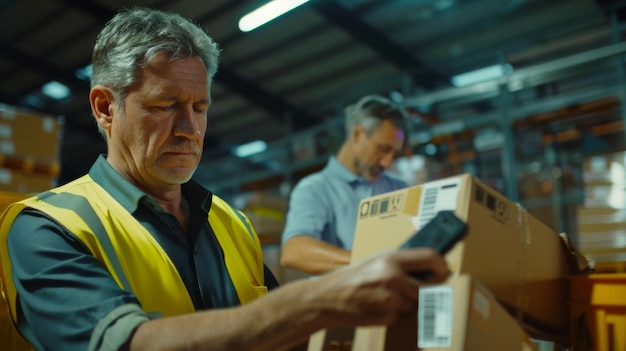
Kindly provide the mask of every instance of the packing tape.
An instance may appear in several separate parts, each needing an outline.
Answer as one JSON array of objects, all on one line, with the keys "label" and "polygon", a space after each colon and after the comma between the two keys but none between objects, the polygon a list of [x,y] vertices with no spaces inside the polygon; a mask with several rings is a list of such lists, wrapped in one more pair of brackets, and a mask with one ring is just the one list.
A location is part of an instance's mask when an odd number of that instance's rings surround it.
[{"label": "packing tape", "polygon": [[529,302],[528,299],[528,294],[526,293],[527,285],[527,275],[530,270],[531,262],[530,246],[532,241],[532,237],[529,226],[527,210],[518,203],[516,202],[520,244],[521,250],[519,261],[517,282],[519,286],[519,290],[516,301],[516,309],[515,316],[518,321],[522,323],[525,312]]}]

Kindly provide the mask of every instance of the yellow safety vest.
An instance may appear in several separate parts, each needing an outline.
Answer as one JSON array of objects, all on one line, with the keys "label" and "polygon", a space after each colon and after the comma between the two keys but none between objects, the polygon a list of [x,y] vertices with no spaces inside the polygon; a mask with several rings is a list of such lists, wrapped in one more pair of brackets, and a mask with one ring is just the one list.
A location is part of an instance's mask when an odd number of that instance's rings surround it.
[{"label": "yellow safety vest", "polygon": [[[80,239],[108,271],[121,289],[134,292],[146,313],[157,312],[165,316],[170,316],[194,312],[193,303],[177,270],[163,249],[149,232],[105,190],[87,175],[74,181],[45,193],[16,203],[7,208],[0,218],[0,253],[2,293],[8,303],[13,322],[17,322],[17,293],[12,277],[7,245],[8,232],[16,216],[25,208],[33,208],[48,214]],[[267,288],[264,284],[264,270],[261,247],[257,236],[248,219],[217,196],[213,195],[208,221],[224,253],[226,267],[241,303],[244,304],[267,293]]]}]

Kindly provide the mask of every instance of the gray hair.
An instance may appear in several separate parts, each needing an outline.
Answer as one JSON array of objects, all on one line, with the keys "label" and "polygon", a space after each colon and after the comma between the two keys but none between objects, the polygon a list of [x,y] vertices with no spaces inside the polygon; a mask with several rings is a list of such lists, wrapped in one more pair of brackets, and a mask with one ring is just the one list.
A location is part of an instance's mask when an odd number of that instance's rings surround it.
[{"label": "gray hair", "polygon": [[128,88],[138,80],[140,71],[144,68],[160,53],[167,53],[171,60],[198,56],[206,67],[209,86],[218,68],[219,54],[218,46],[206,32],[190,20],[177,14],[148,8],[136,7],[134,8],[121,10],[107,23],[97,37],[92,56],[93,70],[91,78],[91,86],[102,85],[111,88],[118,99],[123,103],[126,98]]},{"label": "gray hair", "polygon": [[367,135],[371,136],[374,131],[378,129],[382,122],[386,120],[392,122],[397,128],[403,130],[405,137],[407,134],[407,127],[408,117],[404,108],[400,105],[384,97],[377,95],[368,95],[363,97],[355,103],[344,108],[345,118],[345,126],[346,136],[351,135],[357,125],[361,125],[365,130]]}]

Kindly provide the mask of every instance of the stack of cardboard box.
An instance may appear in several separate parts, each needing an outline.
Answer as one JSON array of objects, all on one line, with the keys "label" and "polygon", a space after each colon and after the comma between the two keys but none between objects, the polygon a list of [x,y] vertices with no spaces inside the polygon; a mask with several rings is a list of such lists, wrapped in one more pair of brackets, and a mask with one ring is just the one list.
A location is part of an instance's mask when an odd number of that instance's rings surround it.
[{"label": "stack of cardboard box", "polygon": [[284,228],[284,220],[288,205],[288,200],[285,196],[271,194],[261,191],[257,191],[250,194],[245,204],[243,211],[252,223],[258,235],[265,241],[273,242],[278,241]]},{"label": "stack of cardboard box", "polygon": [[[4,300],[4,296],[0,295],[0,350],[21,351],[33,351],[32,347],[17,333],[13,327],[11,317],[10,317],[7,305]],[[26,195],[17,193],[5,192],[0,191],[0,213],[5,210],[7,206],[15,202],[22,200],[27,197]]]},{"label": "stack of cardboard box", "polygon": [[0,104],[0,190],[4,191],[30,194],[46,190],[56,185],[56,178],[60,171],[59,152],[62,130],[62,122],[59,118],[3,104]]},{"label": "stack of cardboard box", "polygon": [[571,330],[573,350],[590,350],[605,351],[626,349],[626,273],[626,209],[626,152],[615,152],[607,154],[590,156],[583,161],[583,175],[585,194],[583,203],[578,210],[578,244],[581,252],[595,262],[596,274],[571,278]]},{"label": "stack of cardboard box", "polygon": [[[569,252],[558,234],[519,206],[471,175],[464,174],[361,200],[351,260],[356,261],[377,251],[397,248],[441,210],[451,210],[468,225],[467,236],[445,255],[453,274],[445,284],[421,287],[417,314],[389,328],[377,327],[357,328],[353,336],[346,334],[353,343],[353,350],[367,351],[400,350],[533,350],[537,347],[531,338],[551,340],[559,344],[567,344],[569,337],[568,277],[571,273]],[[338,334],[323,330],[311,337],[309,351],[322,351],[330,341],[328,335],[336,339]]]},{"label": "stack of cardboard box", "polygon": [[585,193],[584,202],[578,210],[578,245],[582,253],[588,256],[596,262],[598,271],[612,272],[616,269],[626,271],[626,152],[617,152],[609,154],[592,156],[585,159],[583,165],[583,176]]},{"label": "stack of cardboard box", "polygon": [[601,273],[584,276],[574,276],[570,278],[571,288],[571,323],[572,351],[603,351],[626,350],[626,274],[621,273]]},{"label": "stack of cardboard box", "polygon": [[33,349],[17,332],[14,328],[4,297],[0,295],[0,350],[15,351],[33,351]]},{"label": "stack of cardboard box", "polygon": [[252,224],[259,237],[262,244],[263,255],[265,263],[275,276],[282,283],[287,282],[290,278],[291,271],[280,265],[281,245],[280,246],[281,235],[284,228],[285,215],[287,210],[288,202],[287,197],[266,191],[255,191],[245,195],[241,208]]}]

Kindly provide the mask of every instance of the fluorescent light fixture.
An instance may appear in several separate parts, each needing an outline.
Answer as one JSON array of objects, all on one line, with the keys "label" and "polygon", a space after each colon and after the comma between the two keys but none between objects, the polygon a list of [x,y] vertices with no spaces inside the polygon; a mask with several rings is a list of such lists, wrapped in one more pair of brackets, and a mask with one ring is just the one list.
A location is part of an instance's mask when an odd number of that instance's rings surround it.
[{"label": "fluorescent light fixture", "polygon": [[65,98],[70,95],[70,89],[66,86],[59,82],[55,81],[50,81],[44,85],[41,89],[42,93],[51,98],[56,100],[60,100]]},{"label": "fluorescent light fixture", "polygon": [[250,31],[284,14],[309,1],[310,0],[273,0],[242,17],[238,24],[241,31],[246,32]]},{"label": "fluorescent light fixture", "polygon": [[452,77],[452,84],[457,87],[462,87],[502,77],[506,74],[512,73],[513,69],[510,64],[498,64],[496,65],[486,67],[476,70],[460,74]]},{"label": "fluorescent light fixture", "polygon": [[238,157],[242,158],[263,152],[267,149],[267,145],[263,140],[259,140],[238,146],[233,149],[233,153]]},{"label": "fluorescent light fixture", "polygon": [[75,76],[80,79],[82,80],[89,81],[92,74],[93,68],[92,64],[90,64],[86,66],[75,71]]}]

